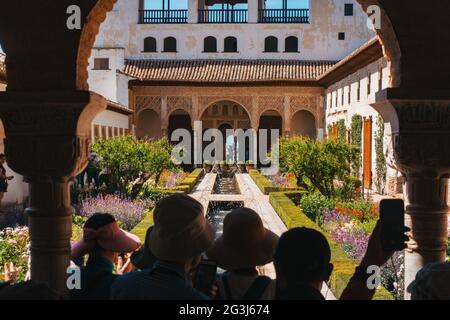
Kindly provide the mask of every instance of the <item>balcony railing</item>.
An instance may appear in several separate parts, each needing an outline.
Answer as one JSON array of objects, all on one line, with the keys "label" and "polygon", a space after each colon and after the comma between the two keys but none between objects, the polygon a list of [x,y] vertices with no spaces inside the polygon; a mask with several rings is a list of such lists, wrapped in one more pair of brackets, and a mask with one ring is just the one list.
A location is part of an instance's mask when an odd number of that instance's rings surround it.
[{"label": "balcony railing", "polygon": [[225,10],[219,9],[200,9],[199,12],[199,23],[247,23],[248,19],[248,9],[223,9]]},{"label": "balcony railing", "polygon": [[180,23],[188,23],[188,10],[183,10],[139,10],[139,23],[144,24],[160,24],[164,23],[168,24],[173,23],[175,24]]},{"label": "balcony railing", "polygon": [[309,23],[309,9],[260,9],[259,12],[259,22],[262,23]]}]

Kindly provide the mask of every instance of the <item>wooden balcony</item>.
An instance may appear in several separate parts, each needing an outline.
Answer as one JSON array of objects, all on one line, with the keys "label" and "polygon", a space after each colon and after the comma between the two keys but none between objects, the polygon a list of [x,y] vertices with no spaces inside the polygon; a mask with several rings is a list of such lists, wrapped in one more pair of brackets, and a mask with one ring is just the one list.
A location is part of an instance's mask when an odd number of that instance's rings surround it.
[{"label": "wooden balcony", "polygon": [[139,23],[142,24],[183,24],[188,22],[188,10],[183,10],[139,10]]},{"label": "wooden balcony", "polygon": [[200,9],[199,12],[199,23],[247,23],[248,19],[248,10],[246,9],[204,9]]},{"label": "wooden balcony", "polygon": [[259,20],[258,18],[259,23],[309,23],[309,9],[260,9],[259,12]]}]

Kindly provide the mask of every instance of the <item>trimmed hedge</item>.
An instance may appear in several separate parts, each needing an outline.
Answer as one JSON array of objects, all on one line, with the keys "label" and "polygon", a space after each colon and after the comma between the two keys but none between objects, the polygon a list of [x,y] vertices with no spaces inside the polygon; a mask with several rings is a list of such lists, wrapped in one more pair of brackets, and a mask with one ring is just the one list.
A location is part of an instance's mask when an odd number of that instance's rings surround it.
[{"label": "trimmed hedge", "polygon": [[179,185],[174,188],[174,190],[182,191],[186,193],[187,193],[191,192],[194,187],[200,179],[204,174],[204,169],[202,168],[198,168],[194,170],[187,176],[184,179]]},{"label": "trimmed hedge", "polygon": [[[274,192],[270,194],[269,201],[288,229],[299,227],[307,227],[321,232],[327,239],[330,245],[332,255],[331,260],[334,266],[334,270],[329,283],[330,288],[336,297],[339,297],[342,293],[353,274],[357,265],[347,255],[340,245],[333,241],[328,234],[324,232],[321,228],[307,217],[294,203],[289,197],[297,196],[301,197],[302,193],[300,192],[290,192],[289,194],[282,192]],[[384,288],[382,287],[377,289],[373,299],[378,300],[394,300],[393,296]]]},{"label": "trimmed hedge", "polygon": [[143,220],[130,231],[133,234],[139,237],[144,244],[145,240],[146,233],[149,227],[153,225],[153,213],[151,212],[147,214]]},{"label": "trimmed hedge", "polygon": [[265,176],[261,174],[259,170],[255,169],[252,169],[248,171],[250,176],[261,191],[262,193],[267,195],[273,192],[291,191],[295,191],[302,190],[299,188],[292,188],[280,187],[273,184],[272,181]]}]

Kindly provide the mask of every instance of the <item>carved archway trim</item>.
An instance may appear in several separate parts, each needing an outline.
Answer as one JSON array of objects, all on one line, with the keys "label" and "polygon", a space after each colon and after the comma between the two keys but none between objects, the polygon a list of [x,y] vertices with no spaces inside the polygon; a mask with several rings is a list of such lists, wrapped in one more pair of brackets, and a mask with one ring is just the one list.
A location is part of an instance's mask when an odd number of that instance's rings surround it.
[{"label": "carved archway trim", "polygon": [[378,0],[356,0],[361,6],[364,12],[367,12],[368,7],[374,5],[380,7],[381,21],[381,29],[375,30],[377,37],[381,44],[383,50],[383,54],[387,61],[390,72],[389,87],[399,87],[401,83],[401,61],[402,57],[401,50],[396,34],[391,21],[384,8],[380,4]]},{"label": "carved archway trim", "polygon": [[76,90],[89,90],[88,79],[88,62],[96,37],[99,32],[100,26],[105,20],[108,12],[112,10],[117,0],[98,0],[93,8],[89,13],[84,24],[82,29],[77,53],[76,74]]},{"label": "carved archway trim", "polygon": [[229,101],[237,104],[243,108],[246,112],[250,120],[252,119],[252,113],[253,109],[252,102],[252,96],[199,96],[199,110],[198,119],[201,120],[203,116],[207,109],[216,103],[223,101]]},{"label": "carved archway trim", "polygon": [[135,113],[138,117],[140,113],[145,110],[152,110],[158,113],[159,116],[161,116],[162,100],[161,96],[136,96],[135,99]]}]

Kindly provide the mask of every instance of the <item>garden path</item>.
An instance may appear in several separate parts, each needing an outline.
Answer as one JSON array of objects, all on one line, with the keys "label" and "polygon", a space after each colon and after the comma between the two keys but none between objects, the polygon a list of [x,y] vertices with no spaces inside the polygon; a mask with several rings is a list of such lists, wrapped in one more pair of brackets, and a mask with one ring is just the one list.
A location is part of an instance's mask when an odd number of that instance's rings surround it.
[{"label": "garden path", "polygon": [[[245,206],[251,208],[259,214],[263,222],[265,227],[269,229],[279,236],[287,230],[286,226],[284,224],[269,202],[269,196],[263,194],[248,174],[236,174],[236,180],[239,186],[240,194],[227,195],[217,194],[212,194],[217,174],[211,173],[205,175],[201,182],[193,190],[190,195],[202,203],[206,211],[207,210],[209,201],[243,201]],[[274,279],[275,277],[275,272],[273,263],[261,267],[262,273]],[[326,285],[323,286],[322,293],[326,298],[328,300],[335,300],[336,298]]]}]

